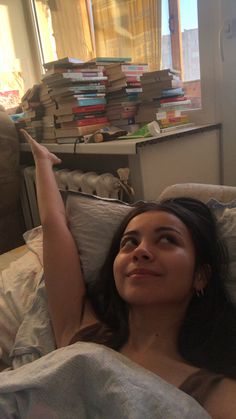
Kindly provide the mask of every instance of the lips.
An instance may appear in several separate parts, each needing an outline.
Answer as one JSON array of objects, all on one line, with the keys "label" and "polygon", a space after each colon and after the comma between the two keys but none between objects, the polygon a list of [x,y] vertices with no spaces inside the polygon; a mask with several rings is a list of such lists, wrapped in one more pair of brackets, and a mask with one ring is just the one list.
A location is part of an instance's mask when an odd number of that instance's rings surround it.
[{"label": "lips", "polygon": [[129,277],[134,276],[140,276],[138,275],[142,276],[146,275],[151,276],[160,276],[161,274],[155,271],[154,271],[147,269],[141,268],[138,268],[134,269],[129,272],[128,272],[127,276]]}]

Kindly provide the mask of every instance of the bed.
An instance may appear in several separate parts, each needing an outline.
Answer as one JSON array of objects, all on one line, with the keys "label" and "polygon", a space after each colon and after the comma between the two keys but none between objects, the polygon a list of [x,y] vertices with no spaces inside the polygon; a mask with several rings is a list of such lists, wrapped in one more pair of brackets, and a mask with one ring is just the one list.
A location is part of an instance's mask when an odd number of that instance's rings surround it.
[{"label": "bed", "polygon": [[[78,418],[127,418],[190,418],[209,417],[196,401],[151,373],[138,366],[116,352],[99,345],[78,343],[56,351],[54,338],[47,307],[43,277],[42,232],[40,226],[24,234],[25,245],[0,256],[0,277],[1,281],[0,300],[1,313],[0,320],[0,346],[2,361],[9,371],[1,372],[0,393],[0,417],[5,417],[6,411],[18,412],[16,417]],[[70,227],[81,253],[82,264],[85,274],[85,281],[91,281],[103,262],[114,230],[131,206],[122,202],[74,192],[67,195],[66,208]],[[227,285],[232,299],[236,302],[236,188],[224,186],[195,184],[179,184],[166,188],[159,198],[167,198],[175,196],[192,196],[207,202],[216,213],[220,229],[230,251],[230,279]],[[57,396],[64,393],[69,388],[66,399]],[[37,407],[38,411],[31,411],[32,406]],[[23,389],[28,388],[27,394]]]}]

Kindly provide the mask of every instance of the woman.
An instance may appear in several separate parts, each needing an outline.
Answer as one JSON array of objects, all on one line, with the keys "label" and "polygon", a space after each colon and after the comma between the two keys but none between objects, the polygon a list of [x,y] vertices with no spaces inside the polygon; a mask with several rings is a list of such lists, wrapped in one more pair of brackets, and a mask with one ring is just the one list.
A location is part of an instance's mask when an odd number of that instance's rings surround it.
[{"label": "woman", "polygon": [[31,146],[35,161],[36,171],[38,202],[44,238],[44,267],[49,306],[57,347],[64,347],[80,339],[104,344],[111,347],[143,367],[157,374],[168,382],[188,393],[199,401],[213,418],[236,418],[235,397],[236,385],[234,380],[227,377],[236,377],[235,356],[235,339],[234,326],[236,322],[235,309],[228,300],[222,283],[223,269],[226,264],[226,257],[216,231],[215,221],[207,207],[198,201],[185,198],[169,200],[160,204],[151,203],[139,206],[129,213],[117,232],[103,270],[101,282],[95,282],[87,291],[85,288],[76,246],[67,225],[64,208],[51,167],[61,161],[24,132],[27,140]]}]

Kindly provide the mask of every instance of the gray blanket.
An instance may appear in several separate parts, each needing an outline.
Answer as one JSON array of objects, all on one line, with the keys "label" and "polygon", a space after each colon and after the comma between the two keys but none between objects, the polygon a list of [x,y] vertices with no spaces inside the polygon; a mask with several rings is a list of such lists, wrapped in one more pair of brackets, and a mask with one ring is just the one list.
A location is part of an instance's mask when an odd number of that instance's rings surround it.
[{"label": "gray blanket", "polygon": [[57,350],[31,363],[11,371],[1,373],[0,388],[0,418],[5,419],[13,418],[42,419],[128,419],[209,419],[210,417],[196,401],[181,391],[116,352],[103,346],[89,343],[77,343],[68,347]]}]

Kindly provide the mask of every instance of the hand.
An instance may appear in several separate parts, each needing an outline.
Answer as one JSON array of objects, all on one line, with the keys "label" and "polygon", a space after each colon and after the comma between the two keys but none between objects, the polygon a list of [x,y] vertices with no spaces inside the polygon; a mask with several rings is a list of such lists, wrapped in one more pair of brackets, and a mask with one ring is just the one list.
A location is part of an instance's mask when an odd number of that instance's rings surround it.
[{"label": "hand", "polygon": [[52,165],[60,164],[61,163],[61,159],[59,159],[56,155],[52,153],[45,147],[39,143],[34,140],[28,133],[28,132],[23,129],[19,130],[22,132],[30,146],[34,157],[35,162],[38,160],[42,160],[42,159],[50,161]]}]

